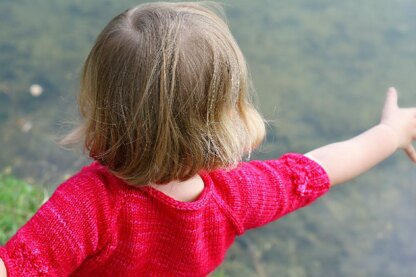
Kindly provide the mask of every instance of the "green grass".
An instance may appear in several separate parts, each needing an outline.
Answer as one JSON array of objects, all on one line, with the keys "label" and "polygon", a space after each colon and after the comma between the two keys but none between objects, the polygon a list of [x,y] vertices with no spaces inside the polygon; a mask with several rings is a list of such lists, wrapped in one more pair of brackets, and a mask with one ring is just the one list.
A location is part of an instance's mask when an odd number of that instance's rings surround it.
[{"label": "green grass", "polygon": [[219,269],[218,269],[215,271],[210,275],[208,276],[211,277],[227,277],[227,276],[223,270]]},{"label": "green grass", "polygon": [[39,188],[32,186],[21,180],[19,180],[10,176],[0,174],[0,245],[5,244],[10,237],[15,234],[18,229],[30,218],[45,200],[47,197],[47,193]]}]

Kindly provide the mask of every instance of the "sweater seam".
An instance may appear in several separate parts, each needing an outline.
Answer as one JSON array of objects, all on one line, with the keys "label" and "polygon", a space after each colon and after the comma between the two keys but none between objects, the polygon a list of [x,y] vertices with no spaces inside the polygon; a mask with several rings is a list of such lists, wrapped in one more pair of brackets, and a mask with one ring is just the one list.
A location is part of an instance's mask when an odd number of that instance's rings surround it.
[{"label": "sweater seam", "polygon": [[241,223],[238,220],[232,213],[230,207],[226,204],[220,199],[218,197],[215,193],[213,196],[214,200],[220,208],[229,221],[231,221],[231,222],[234,227],[236,231],[237,235],[242,235],[244,232],[244,228],[243,228]]}]

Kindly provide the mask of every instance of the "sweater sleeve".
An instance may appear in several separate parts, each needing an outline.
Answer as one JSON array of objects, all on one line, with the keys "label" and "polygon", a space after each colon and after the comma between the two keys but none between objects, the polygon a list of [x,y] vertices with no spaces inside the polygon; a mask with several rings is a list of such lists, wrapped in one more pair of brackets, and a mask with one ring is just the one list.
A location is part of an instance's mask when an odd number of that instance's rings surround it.
[{"label": "sweater sleeve", "polygon": [[72,272],[89,256],[99,251],[106,242],[111,218],[111,205],[104,185],[98,181],[81,172],[59,186],[51,197],[21,229],[2,248],[0,245],[0,255],[6,266],[9,277],[20,276],[67,276]]},{"label": "sweater sleeve", "polygon": [[229,211],[229,214],[237,226],[238,234],[242,234],[246,230],[258,227],[274,221],[287,214],[311,203],[329,190],[330,184],[328,176],[322,167],[314,161],[300,154],[289,153],[276,160],[264,161],[254,161],[242,163],[235,169],[226,172],[222,171],[215,174],[215,178],[222,184],[226,183],[226,186],[220,185],[219,189],[222,195],[222,200]]}]

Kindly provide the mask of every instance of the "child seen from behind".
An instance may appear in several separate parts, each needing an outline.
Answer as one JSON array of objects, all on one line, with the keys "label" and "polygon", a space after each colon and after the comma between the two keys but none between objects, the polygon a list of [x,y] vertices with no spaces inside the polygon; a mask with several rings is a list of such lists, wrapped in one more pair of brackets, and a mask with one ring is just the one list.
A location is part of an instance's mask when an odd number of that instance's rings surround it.
[{"label": "child seen from behind", "polygon": [[416,162],[416,154],[411,142],[416,139],[416,108],[398,108],[395,88],[389,88],[380,123],[354,138],[322,147],[305,154],[289,153],[275,160],[242,162],[242,158],[260,144],[265,134],[264,122],[250,100],[250,83],[244,58],[221,15],[218,5],[211,3],[161,3],[142,4],[126,11],[111,20],[98,37],[84,65],[79,93],[79,109],[84,122],[65,138],[65,144],[82,142],[93,161],[58,187],[52,196],[0,251],[0,276],[205,276],[219,266],[236,237],[250,229],[262,226],[311,203],[328,191],[330,186],[342,183],[361,174],[401,148]]}]

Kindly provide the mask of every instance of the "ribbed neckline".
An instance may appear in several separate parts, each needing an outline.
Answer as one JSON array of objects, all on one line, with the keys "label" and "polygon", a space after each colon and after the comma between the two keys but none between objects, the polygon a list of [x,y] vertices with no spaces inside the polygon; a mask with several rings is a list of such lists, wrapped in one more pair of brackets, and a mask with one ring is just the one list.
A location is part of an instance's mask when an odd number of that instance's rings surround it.
[{"label": "ribbed neckline", "polygon": [[130,190],[132,189],[141,191],[158,200],[163,203],[176,209],[183,210],[195,210],[199,209],[204,206],[210,197],[212,192],[212,188],[213,184],[208,172],[203,170],[197,174],[202,178],[204,184],[204,188],[198,197],[194,201],[188,202],[180,201],[175,199],[152,187],[148,186],[143,186],[135,187],[127,184],[127,183],[110,172],[106,166],[102,165],[98,161],[93,161],[90,165],[83,169],[91,168],[95,168],[103,170],[117,180],[119,184],[124,189]]},{"label": "ribbed neckline", "polygon": [[199,209],[205,205],[209,198],[211,194],[212,188],[212,181],[207,172],[201,172],[197,175],[199,175],[203,181],[204,185],[204,189],[203,190],[198,197],[198,198],[193,201],[189,202],[180,201],[175,199],[152,187],[146,186],[140,187],[140,189],[146,192],[146,193],[167,205],[168,205],[176,209],[183,210],[195,210]]}]

